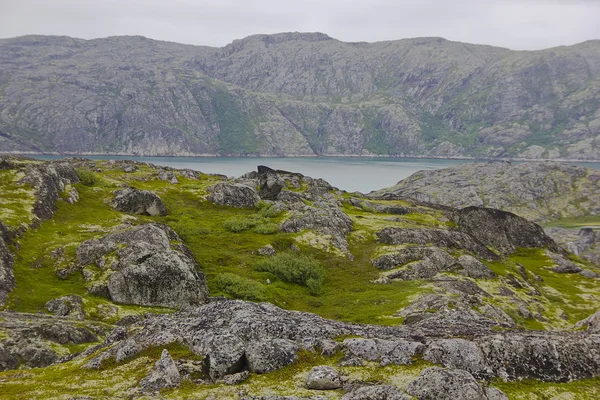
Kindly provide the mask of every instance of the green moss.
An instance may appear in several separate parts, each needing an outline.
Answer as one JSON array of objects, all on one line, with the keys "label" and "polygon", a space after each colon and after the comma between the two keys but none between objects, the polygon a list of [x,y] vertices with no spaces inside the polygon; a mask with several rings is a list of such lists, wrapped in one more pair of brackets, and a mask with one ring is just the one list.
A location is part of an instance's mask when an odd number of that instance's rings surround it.
[{"label": "green moss", "polygon": [[542,382],[530,379],[514,382],[505,382],[498,379],[492,382],[491,384],[501,390],[512,400],[546,400],[550,399],[573,400],[595,400],[600,398],[600,378],[595,378],[562,383]]}]

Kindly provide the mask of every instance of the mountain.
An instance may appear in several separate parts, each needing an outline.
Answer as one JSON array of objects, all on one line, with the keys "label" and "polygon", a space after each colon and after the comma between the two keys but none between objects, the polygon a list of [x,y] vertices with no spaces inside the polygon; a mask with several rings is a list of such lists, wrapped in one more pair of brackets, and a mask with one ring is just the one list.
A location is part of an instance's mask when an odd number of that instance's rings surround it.
[{"label": "mountain", "polygon": [[372,43],[344,43],[321,33],[284,33],[250,36],[220,48],[176,44],[137,37],[113,37],[89,40],[50,36],[27,36],[0,40],[0,150],[14,152],[57,152],[79,154],[103,153],[149,155],[396,155],[400,156],[557,158],[600,160],[600,40],[538,51],[523,51],[454,42],[438,38],[420,38]]}]

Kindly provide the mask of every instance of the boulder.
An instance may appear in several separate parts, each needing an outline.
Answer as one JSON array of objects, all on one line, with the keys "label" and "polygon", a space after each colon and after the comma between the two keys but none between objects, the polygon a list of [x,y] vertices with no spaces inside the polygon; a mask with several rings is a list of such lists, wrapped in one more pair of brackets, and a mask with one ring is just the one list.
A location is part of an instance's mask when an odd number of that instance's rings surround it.
[{"label": "boulder", "polygon": [[67,192],[67,196],[65,200],[65,201],[70,204],[74,204],[79,201],[79,194],[76,188],[72,187],[70,187]]},{"label": "boulder", "polygon": [[388,270],[408,264],[405,267],[384,275],[389,279],[415,280],[416,279],[429,279],[441,272],[454,270],[459,267],[453,257],[445,251],[436,247],[422,247],[410,247],[400,250],[399,253],[384,255],[372,261],[377,268],[384,270]]},{"label": "boulder", "polygon": [[45,304],[45,308],[50,312],[55,315],[60,317],[64,317],[82,320],[84,318],[83,305],[83,301],[81,297],[76,295],[70,295],[68,296],[63,296],[49,301]]},{"label": "boulder", "polygon": [[260,174],[258,180],[259,186],[259,195],[262,199],[271,200],[276,199],[280,192],[286,185],[285,181],[275,172],[269,172],[271,171]]},{"label": "boulder", "polygon": [[243,371],[238,373],[227,375],[223,377],[223,382],[227,385],[236,385],[241,383],[248,379],[250,375],[250,371]]},{"label": "boulder", "polygon": [[577,265],[562,255],[551,252],[547,252],[548,255],[556,265],[551,270],[558,273],[577,273],[582,272],[582,268]]},{"label": "boulder", "polygon": [[181,382],[181,378],[179,372],[175,363],[168,351],[169,350],[163,349],[160,359],[156,363],[154,367],[148,375],[140,381],[140,387],[142,392],[151,393],[160,391],[160,389],[178,387]]},{"label": "boulder", "polygon": [[484,279],[490,279],[496,277],[496,274],[492,271],[484,264],[478,260],[474,257],[469,255],[463,255],[458,258],[458,264],[463,268],[457,272],[464,274],[469,277],[477,279],[481,278]]},{"label": "boulder", "polygon": [[260,374],[266,373],[278,370],[295,362],[297,358],[297,354],[300,348],[296,342],[286,339],[272,339],[270,340],[260,340],[251,342],[246,345],[246,357],[251,371]]},{"label": "boulder", "polygon": [[244,361],[245,347],[244,343],[239,337],[229,333],[211,333],[207,335],[198,335],[194,337],[192,351],[203,356],[208,369],[209,377],[213,380],[219,379],[226,375],[238,373],[244,366]]},{"label": "boulder", "polygon": [[343,395],[342,400],[409,400],[412,398],[394,386],[386,385],[374,385],[372,386],[363,386],[355,389],[350,392]]},{"label": "boulder", "polygon": [[458,369],[453,370],[435,367],[431,367],[424,370],[417,379],[409,383],[406,389],[407,393],[418,398],[420,400],[488,400],[484,390],[470,373],[466,371]]},{"label": "boulder", "polygon": [[19,364],[19,359],[15,356],[6,348],[0,343],[0,371],[12,370],[17,368]]},{"label": "boulder", "polygon": [[475,238],[480,242],[497,250],[504,255],[512,254],[517,247],[530,248],[547,248],[558,253],[563,252],[552,238],[548,236],[540,226],[523,218],[509,212],[489,208],[470,206],[457,211],[453,214],[453,219],[462,231]]},{"label": "boulder", "polygon": [[97,287],[104,285],[105,290],[96,290],[96,294],[106,292],[112,300],[120,303],[153,306],[178,307],[193,304],[201,304],[208,300],[208,291],[204,275],[184,244],[177,245],[177,250],[171,248],[171,241],[181,241],[175,232],[167,226],[156,224],[145,224],[126,230],[110,234],[99,239],[93,239],[82,243],[77,250],[77,257],[81,266],[94,263],[105,267],[110,261],[110,270],[105,270],[109,275],[106,284],[91,282],[90,287]]},{"label": "boulder", "polygon": [[508,396],[505,394],[500,390],[494,387],[489,386],[485,388],[485,392],[487,399],[488,400],[509,400]]},{"label": "boulder", "polygon": [[209,201],[219,205],[224,205],[233,207],[244,208],[254,207],[254,206],[260,199],[256,188],[244,184],[238,183],[221,182],[208,188],[209,196],[207,197]]},{"label": "boulder", "polygon": [[59,323],[45,323],[39,326],[39,331],[42,338],[61,344],[78,344],[94,342],[98,340],[97,336],[88,329],[67,324]]},{"label": "boulder", "polygon": [[318,390],[326,390],[337,389],[341,388],[343,384],[342,379],[338,372],[333,368],[329,366],[314,366],[308,374],[305,381],[307,389]]},{"label": "boulder", "polygon": [[374,339],[353,338],[349,339],[345,339],[342,344],[346,351],[346,360],[356,359],[360,359],[368,361],[380,361],[380,364],[385,366],[390,364],[403,365],[411,364],[413,356],[422,353],[424,349],[424,345],[418,342],[413,342],[402,339],[394,340]]},{"label": "boulder", "polygon": [[137,214],[155,216],[165,216],[167,213],[166,207],[158,195],[152,192],[129,187],[115,192],[115,196],[110,204],[116,210],[133,214]]},{"label": "boulder", "polygon": [[179,182],[174,172],[170,171],[163,170],[159,170],[158,173],[158,177],[160,180],[167,181],[172,184],[178,184]]}]

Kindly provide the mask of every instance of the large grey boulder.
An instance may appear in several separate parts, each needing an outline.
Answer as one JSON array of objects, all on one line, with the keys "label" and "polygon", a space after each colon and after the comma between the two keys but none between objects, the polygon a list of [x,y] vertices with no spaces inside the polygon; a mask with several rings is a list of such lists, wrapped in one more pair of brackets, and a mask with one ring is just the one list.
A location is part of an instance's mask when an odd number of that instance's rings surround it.
[{"label": "large grey boulder", "polygon": [[260,199],[256,188],[240,183],[221,182],[207,189],[209,193],[207,199],[215,204],[241,208],[246,208],[253,207]]},{"label": "large grey boulder", "polygon": [[111,202],[111,206],[116,210],[133,214],[156,216],[164,216],[168,213],[166,207],[160,197],[154,193],[146,190],[141,190],[131,187],[114,192],[115,196]]},{"label": "large grey boulder", "polygon": [[342,387],[343,385],[342,379],[339,373],[333,368],[329,366],[314,366],[308,374],[305,381],[306,385],[308,389],[317,390],[325,390],[338,389]]},{"label": "large grey boulder", "polygon": [[12,370],[17,368],[19,364],[19,359],[14,355],[6,348],[0,343],[0,371]]},{"label": "large grey boulder", "polygon": [[193,340],[193,351],[198,354],[204,356],[205,364],[207,365],[210,378],[214,380],[221,378],[226,375],[233,374],[239,372],[244,366],[245,344],[239,337],[229,333],[224,332],[222,333],[211,333],[207,335],[197,335]]},{"label": "large grey boulder", "polygon": [[150,393],[160,391],[161,389],[168,388],[178,387],[181,382],[180,374],[174,361],[169,353],[167,349],[163,349],[160,359],[156,363],[154,367],[148,375],[140,381],[140,387],[143,392]]},{"label": "large grey boulder", "polygon": [[512,254],[517,247],[530,248],[547,248],[558,253],[563,252],[552,238],[548,236],[540,226],[523,218],[509,212],[488,208],[471,206],[454,212],[453,219],[462,231],[475,238],[480,242],[495,249],[505,255]]},{"label": "large grey boulder", "polygon": [[346,352],[346,359],[360,359],[368,361],[380,361],[380,364],[385,366],[390,364],[403,365],[411,364],[413,356],[422,353],[425,347],[422,343],[410,341],[402,339],[392,340],[378,339],[350,338],[343,341],[342,345]]},{"label": "large grey boulder", "polygon": [[355,389],[343,395],[342,400],[409,400],[412,398],[394,386],[387,385],[375,385],[371,386],[363,386]]},{"label": "large grey boulder", "polygon": [[372,262],[378,268],[384,270],[389,270],[409,264],[404,267],[386,274],[386,279],[400,279],[404,280],[429,279],[441,272],[455,270],[460,267],[452,256],[445,251],[436,247],[426,247],[419,246],[402,249],[395,254],[382,255]]},{"label": "large grey boulder", "polygon": [[[112,300],[119,303],[152,306],[176,307],[207,302],[208,292],[204,275],[199,269],[188,248],[182,244],[177,245],[177,249],[171,249],[171,241],[180,241],[179,237],[167,226],[155,224],[146,224],[108,235],[102,238],[89,240],[81,244],[77,250],[78,261],[82,265],[94,263],[102,268],[109,276],[105,284],[105,291]],[[97,288],[103,282],[97,283],[93,279],[89,286]]]},{"label": "large grey boulder", "polygon": [[286,186],[285,180],[278,175],[276,171],[270,169],[266,169],[262,166],[259,166],[259,175],[258,179],[259,189],[259,196],[263,199],[269,200],[273,200],[277,198],[282,189]]},{"label": "large grey boulder", "polygon": [[251,342],[246,345],[246,356],[250,370],[253,372],[261,374],[278,370],[295,362],[297,358],[297,354],[300,349],[299,345],[293,341],[286,339],[272,339],[268,340],[260,340]]},{"label": "large grey boulder", "polygon": [[420,400],[488,400],[484,390],[470,373],[466,371],[457,369],[445,369],[436,367],[432,367],[424,370],[417,379],[409,383],[406,389],[407,393],[418,398]]}]

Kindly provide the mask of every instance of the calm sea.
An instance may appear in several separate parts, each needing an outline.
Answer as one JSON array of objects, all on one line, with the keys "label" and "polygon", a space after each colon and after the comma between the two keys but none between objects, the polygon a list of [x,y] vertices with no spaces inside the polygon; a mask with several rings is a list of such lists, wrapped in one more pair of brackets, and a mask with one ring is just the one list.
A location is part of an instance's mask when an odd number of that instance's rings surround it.
[{"label": "calm sea", "polygon": [[[255,170],[257,165],[265,165],[272,168],[301,173],[314,178],[323,178],[334,186],[350,192],[359,191],[364,193],[392,186],[401,180],[420,170],[428,170],[445,168],[455,165],[472,162],[471,160],[465,160],[394,158],[353,158],[331,157],[287,158],[266,158],[196,157],[144,157],[122,156],[86,156],[86,158],[97,160],[111,159],[118,160],[128,159],[181,169],[186,168],[207,173],[217,173],[237,177],[247,172]],[[571,163],[591,168],[600,169],[600,163]],[[48,155],[32,156],[41,159],[59,159],[65,157]]]}]

